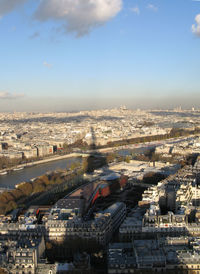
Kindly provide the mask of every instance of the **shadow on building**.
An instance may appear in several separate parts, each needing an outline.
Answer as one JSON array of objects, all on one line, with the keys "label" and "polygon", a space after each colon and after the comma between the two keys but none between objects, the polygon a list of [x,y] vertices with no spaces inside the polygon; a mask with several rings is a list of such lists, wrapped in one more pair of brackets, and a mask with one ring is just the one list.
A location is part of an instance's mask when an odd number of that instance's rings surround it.
[{"label": "shadow on building", "polygon": [[100,168],[104,166],[104,167],[108,167],[108,163],[107,160],[106,155],[98,151],[96,143],[96,138],[95,134],[94,129],[92,126],[90,130],[91,132],[91,142],[89,146],[89,155],[86,159],[85,157],[84,164],[83,162],[84,168],[86,173],[91,173],[96,169]]},{"label": "shadow on building", "polygon": [[[87,154],[89,154],[83,161],[83,168],[85,172],[83,176],[87,182],[83,185],[76,189],[68,195],[58,201],[51,210],[51,215],[46,226],[49,245],[48,254],[48,258],[50,261],[59,260],[72,257],[73,254],[77,252],[86,252],[89,254],[96,253],[103,249],[107,244],[112,236],[112,229],[114,232],[117,227],[116,223],[111,230],[113,220],[120,214],[123,216],[119,218],[120,222],[122,221],[125,215],[125,206],[121,203],[117,203],[109,209],[108,206],[103,199],[119,189],[126,184],[127,180],[120,174],[115,172],[108,167],[107,155],[102,153],[97,149],[95,132],[93,127],[91,127],[91,138],[90,149]],[[95,210],[96,200],[101,200],[102,204],[101,211]],[[99,169],[97,172],[93,173],[95,169]]]}]

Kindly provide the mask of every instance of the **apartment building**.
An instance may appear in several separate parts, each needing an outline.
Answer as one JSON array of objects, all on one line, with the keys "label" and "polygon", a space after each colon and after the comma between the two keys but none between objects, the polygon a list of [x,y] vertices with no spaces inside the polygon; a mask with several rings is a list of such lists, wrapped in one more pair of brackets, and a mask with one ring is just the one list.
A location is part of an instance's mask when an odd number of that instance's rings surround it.
[{"label": "apartment building", "polygon": [[81,218],[77,216],[63,214],[59,209],[56,213],[52,212],[49,217],[45,225],[46,227],[46,236],[48,240],[58,242],[63,242],[66,238],[70,238],[79,237],[85,239],[92,239],[96,240],[99,244],[104,245],[108,243],[112,236],[114,232],[120,225],[126,217],[126,207],[124,203],[116,203],[108,208],[103,212],[96,213],[93,220],[85,221]]}]

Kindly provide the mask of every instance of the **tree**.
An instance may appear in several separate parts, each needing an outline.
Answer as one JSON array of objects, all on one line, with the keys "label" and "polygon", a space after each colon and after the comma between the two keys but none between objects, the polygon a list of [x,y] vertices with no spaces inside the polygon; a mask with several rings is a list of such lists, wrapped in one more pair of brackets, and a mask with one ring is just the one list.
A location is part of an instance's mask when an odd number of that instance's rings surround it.
[{"label": "tree", "polygon": [[58,176],[55,181],[55,184],[60,184],[64,181]]},{"label": "tree", "polygon": [[8,212],[12,211],[12,210],[17,208],[17,206],[16,202],[12,201],[11,201],[7,204],[6,208],[6,212]]},{"label": "tree", "polygon": [[70,169],[73,171],[74,170],[78,167],[80,166],[80,164],[75,162],[74,161],[71,165]]},{"label": "tree", "polygon": [[36,183],[34,182],[32,186],[32,183],[27,182],[18,186],[18,189],[22,191],[22,193],[26,196],[30,195],[33,191],[33,185]]},{"label": "tree", "polygon": [[20,199],[20,198],[24,196],[24,193],[19,189],[15,189],[12,191],[12,195],[15,197],[15,201]]},{"label": "tree", "polygon": [[55,184],[55,181],[51,179],[50,181],[49,179],[49,185],[51,185]]},{"label": "tree", "polygon": [[68,149],[68,145],[69,144],[65,143],[64,142],[63,147],[66,151]]},{"label": "tree", "polygon": [[82,168],[84,172],[87,172],[88,168],[88,162],[87,157],[85,157],[82,162]]},{"label": "tree", "polygon": [[112,162],[117,158],[117,154],[113,153],[109,153],[106,157],[106,159],[107,163],[111,163]]},{"label": "tree", "polygon": [[10,192],[7,191],[3,192],[0,196],[0,201],[4,203],[6,203],[12,200],[14,200],[14,196],[12,195],[12,191],[8,191]]},{"label": "tree", "polygon": [[39,177],[39,179],[47,185],[49,184],[49,179],[47,175],[45,174]]},{"label": "tree", "polygon": [[4,191],[1,195],[0,193],[0,203],[4,203],[3,204],[7,202],[7,198],[5,194],[5,193]]},{"label": "tree", "polygon": [[128,163],[130,163],[131,157],[128,155],[126,155],[125,161]]},{"label": "tree", "polygon": [[0,214],[5,214],[6,210],[6,204],[2,203],[0,203]]},{"label": "tree", "polygon": [[40,182],[34,184],[33,193],[36,193],[45,191],[46,187],[46,185],[44,183]]}]

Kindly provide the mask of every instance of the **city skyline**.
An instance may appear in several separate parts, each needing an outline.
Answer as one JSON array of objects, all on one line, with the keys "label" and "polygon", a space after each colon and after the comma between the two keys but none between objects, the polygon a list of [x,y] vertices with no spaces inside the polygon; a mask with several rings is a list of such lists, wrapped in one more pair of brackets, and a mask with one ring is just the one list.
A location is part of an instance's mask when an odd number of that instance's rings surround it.
[{"label": "city skyline", "polygon": [[198,107],[200,83],[198,79],[198,67],[200,59],[199,47],[200,43],[200,2],[189,0],[184,1],[138,0],[126,2],[121,0],[103,1],[76,1],[76,5],[70,0],[48,2],[44,0],[39,2],[22,0],[8,1],[1,0],[0,5],[1,64],[0,105],[1,111],[35,111],[66,111],[84,109],[110,108],[125,104],[131,108],[173,108],[180,105],[184,108]]}]

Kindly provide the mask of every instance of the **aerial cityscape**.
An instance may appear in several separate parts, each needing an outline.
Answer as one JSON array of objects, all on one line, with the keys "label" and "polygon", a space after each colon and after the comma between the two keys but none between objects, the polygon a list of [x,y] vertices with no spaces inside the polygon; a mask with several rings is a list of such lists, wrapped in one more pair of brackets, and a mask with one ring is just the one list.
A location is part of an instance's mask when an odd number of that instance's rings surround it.
[{"label": "aerial cityscape", "polygon": [[1,144],[0,159],[1,168],[0,175],[0,204],[1,268],[6,273],[140,273],[163,271],[165,272],[184,271],[198,274],[200,254],[199,248],[200,234],[199,220],[200,186],[200,114],[199,110],[183,110],[179,108],[172,110],[131,110],[122,105],[120,108],[106,110],[84,111],[69,113],[1,113],[0,140]]},{"label": "aerial cityscape", "polygon": [[199,79],[200,47],[200,0],[130,0],[0,0],[0,145],[0,274],[44,274],[79,273],[83,274],[168,273],[200,274],[200,83]]}]

